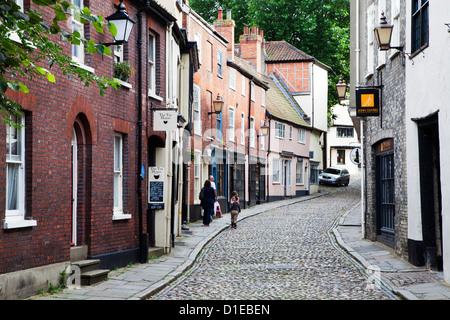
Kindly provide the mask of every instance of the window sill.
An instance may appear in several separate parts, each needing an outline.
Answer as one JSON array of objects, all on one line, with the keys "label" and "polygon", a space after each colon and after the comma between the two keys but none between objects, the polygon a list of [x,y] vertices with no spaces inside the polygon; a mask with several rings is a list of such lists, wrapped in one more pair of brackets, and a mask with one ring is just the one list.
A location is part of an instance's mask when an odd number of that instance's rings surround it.
[{"label": "window sill", "polygon": [[86,65],[78,63],[79,62],[73,61],[70,65],[74,66],[89,72],[91,73],[95,73],[95,69]]},{"label": "window sill", "polygon": [[367,80],[373,77],[374,73],[372,72],[369,73],[365,75],[365,79]]},{"label": "window sill", "polygon": [[32,227],[37,226],[37,221],[35,220],[28,220],[13,218],[8,218],[4,220],[3,230],[4,229],[15,229]]},{"label": "window sill", "polygon": [[114,221],[121,220],[128,220],[132,218],[131,214],[125,214],[121,212],[114,212],[112,216],[112,220]]},{"label": "window sill", "polygon": [[119,79],[115,78],[114,79],[118,81],[118,82],[121,86],[131,90],[132,89],[132,85],[129,83]]},{"label": "window sill", "polygon": [[151,91],[148,91],[148,97],[152,98],[153,99],[157,100],[161,102],[164,100],[163,98],[157,95]]}]

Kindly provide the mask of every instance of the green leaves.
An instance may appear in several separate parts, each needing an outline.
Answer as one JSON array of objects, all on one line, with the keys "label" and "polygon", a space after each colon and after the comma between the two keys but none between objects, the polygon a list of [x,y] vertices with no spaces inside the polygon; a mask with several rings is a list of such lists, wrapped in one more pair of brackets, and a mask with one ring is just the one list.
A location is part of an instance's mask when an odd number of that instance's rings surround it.
[{"label": "green leaves", "polygon": [[[58,73],[69,79],[78,79],[86,88],[91,84],[96,84],[103,96],[110,85],[117,89],[118,85],[117,80],[97,75],[77,66],[72,60],[72,56],[66,54],[63,45],[67,48],[69,44],[84,46],[85,50],[92,53],[111,54],[111,50],[103,45],[90,40],[85,39],[83,34],[76,30],[70,32],[62,28],[73,19],[82,24],[90,23],[98,33],[104,34],[105,26],[112,35],[116,35],[117,31],[114,25],[106,22],[102,16],[93,14],[87,6],[80,10],[69,1],[55,0],[32,0],[32,8],[23,13],[20,8],[15,2],[7,0],[0,0],[0,120],[9,121],[9,114],[15,114],[21,110],[20,105],[9,99],[6,94],[8,90],[19,91],[25,93],[31,92],[23,79],[32,81],[36,78],[46,79],[49,85],[56,83]],[[39,8],[35,10],[34,5],[51,8],[52,15],[44,20]],[[66,43],[55,42],[53,35],[60,35]]]}]

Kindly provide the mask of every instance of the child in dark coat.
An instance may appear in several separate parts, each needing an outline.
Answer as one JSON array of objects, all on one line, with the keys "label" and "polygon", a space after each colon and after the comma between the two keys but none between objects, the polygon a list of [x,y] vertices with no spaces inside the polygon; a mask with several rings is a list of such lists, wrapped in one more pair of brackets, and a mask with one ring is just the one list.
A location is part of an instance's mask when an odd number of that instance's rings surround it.
[{"label": "child in dark coat", "polygon": [[237,220],[239,212],[241,212],[241,207],[239,203],[239,198],[236,196],[238,195],[233,195],[230,202],[230,206],[231,222],[231,227],[235,229],[237,228]]}]

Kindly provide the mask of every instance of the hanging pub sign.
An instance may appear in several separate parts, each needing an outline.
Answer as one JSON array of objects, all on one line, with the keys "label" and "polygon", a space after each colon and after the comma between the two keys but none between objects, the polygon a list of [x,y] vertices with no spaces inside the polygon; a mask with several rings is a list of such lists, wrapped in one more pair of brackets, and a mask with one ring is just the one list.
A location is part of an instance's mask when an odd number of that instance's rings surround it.
[{"label": "hanging pub sign", "polygon": [[360,117],[375,116],[380,116],[380,90],[376,88],[365,88],[363,89],[356,89],[356,115]]},{"label": "hanging pub sign", "polygon": [[173,131],[177,130],[178,119],[177,118],[177,112],[175,111],[167,110],[169,111],[161,110],[156,110],[158,111],[154,111],[154,117],[153,130],[156,131]]},{"label": "hanging pub sign", "polygon": [[149,209],[160,210],[164,209],[164,167],[149,167],[148,173],[149,179],[149,193],[148,191],[149,196],[148,201],[149,205]]}]

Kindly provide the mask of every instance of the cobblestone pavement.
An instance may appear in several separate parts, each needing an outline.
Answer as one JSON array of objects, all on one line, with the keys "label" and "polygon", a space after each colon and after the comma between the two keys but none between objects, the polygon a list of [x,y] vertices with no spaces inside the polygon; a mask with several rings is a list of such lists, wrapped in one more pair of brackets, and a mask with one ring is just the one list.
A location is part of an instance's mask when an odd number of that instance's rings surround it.
[{"label": "cobblestone pavement", "polygon": [[239,222],[237,230],[228,228],[206,246],[195,263],[189,271],[150,299],[157,300],[200,299],[275,300],[351,300],[392,299],[396,297],[377,286],[370,286],[367,275],[361,272],[357,265],[341,250],[337,250],[330,230],[336,219],[360,201],[359,183],[340,188],[330,187],[322,188],[330,193],[321,197],[272,210]]}]

